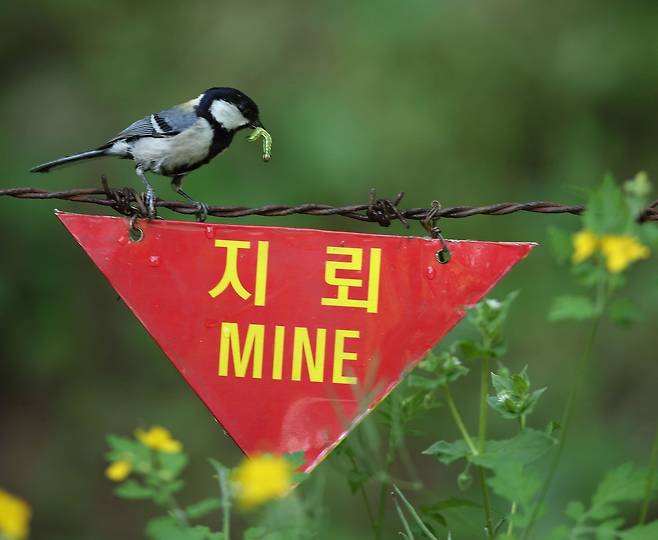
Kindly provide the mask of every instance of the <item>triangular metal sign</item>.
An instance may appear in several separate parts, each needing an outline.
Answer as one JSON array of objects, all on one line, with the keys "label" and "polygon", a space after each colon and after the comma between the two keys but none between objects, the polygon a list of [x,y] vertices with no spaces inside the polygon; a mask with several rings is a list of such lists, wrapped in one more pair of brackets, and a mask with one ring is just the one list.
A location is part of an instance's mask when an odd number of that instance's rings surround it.
[{"label": "triangular metal sign", "polygon": [[305,471],[317,465],[357,422],[395,387],[404,375],[464,316],[464,307],[478,302],[509,269],[526,256],[534,244],[469,241],[447,241],[453,258],[445,265],[435,258],[442,242],[432,239],[298,229],[153,220],[138,222],[144,239],[132,241],[127,218],[57,213],[60,219],[231,437],[247,455],[263,452],[286,453],[305,451]]}]

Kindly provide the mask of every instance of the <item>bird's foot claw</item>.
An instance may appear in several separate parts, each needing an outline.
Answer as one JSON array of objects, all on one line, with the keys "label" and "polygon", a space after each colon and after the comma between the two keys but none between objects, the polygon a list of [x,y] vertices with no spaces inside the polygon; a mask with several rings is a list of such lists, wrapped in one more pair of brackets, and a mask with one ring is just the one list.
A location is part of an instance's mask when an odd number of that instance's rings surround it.
[{"label": "bird's foot claw", "polygon": [[198,222],[205,222],[207,218],[209,210],[209,206],[206,203],[198,201],[194,202],[197,210],[195,214]]}]

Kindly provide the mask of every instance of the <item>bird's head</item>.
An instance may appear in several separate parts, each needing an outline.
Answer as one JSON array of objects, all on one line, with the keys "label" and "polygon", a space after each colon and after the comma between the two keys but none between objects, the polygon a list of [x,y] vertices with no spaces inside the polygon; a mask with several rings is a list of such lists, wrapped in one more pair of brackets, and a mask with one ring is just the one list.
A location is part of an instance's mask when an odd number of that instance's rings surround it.
[{"label": "bird's head", "polygon": [[253,100],[237,89],[225,87],[216,87],[207,90],[201,95],[198,107],[198,114],[208,119],[211,123],[219,125],[225,130],[232,133],[245,128],[253,128],[262,127],[259,117],[258,107]]}]

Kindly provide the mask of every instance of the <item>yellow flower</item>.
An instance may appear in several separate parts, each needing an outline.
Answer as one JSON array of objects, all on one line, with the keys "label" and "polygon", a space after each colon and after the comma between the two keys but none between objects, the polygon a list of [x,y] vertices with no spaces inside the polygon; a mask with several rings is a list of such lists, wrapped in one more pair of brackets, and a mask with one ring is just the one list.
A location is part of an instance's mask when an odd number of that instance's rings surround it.
[{"label": "yellow flower", "polygon": [[147,447],[157,451],[161,451],[167,453],[176,453],[182,451],[182,443],[179,441],[172,438],[169,430],[160,426],[152,426],[148,431],[138,430],[136,432],[136,436],[139,441]]},{"label": "yellow flower", "polygon": [[106,477],[113,481],[119,482],[125,479],[130,473],[132,469],[132,464],[128,461],[124,460],[120,460],[112,463],[106,468],[105,473]]},{"label": "yellow flower", "polygon": [[11,540],[22,540],[28,537],[29,530],[29,522],[32,512],[31,507],[23,500],[14,496],[0,488],[0,537],[5,536]]},{"label": "yellow flower", "polygon": [[579,263],[591,257],[597,249],[599,240],[595,234],[587,230],[582,230],[574,235],[572,240],[574,250],[572,260],[575,263]]},{"label": "yellow flower", "polygon": [[640,243],[635,237],[628,235],[607,235],[602,237],[601,242],[601,251],[604,255],[606,259],[606,268],[611,273],[619,273],[625,270],[629,265],[638,260],[648,258],[650,254],[650,248]]},{"label": "yellow flower", "polygon": [[281,498],[287,494],[292,484],[292,478],[293,468],[289,462],[282,457],[267,455],[261,455],[250,459],[246,459],[237,467],[232,476],[232,484],[237,502],[244,509],[251,509],[275,498]]}]

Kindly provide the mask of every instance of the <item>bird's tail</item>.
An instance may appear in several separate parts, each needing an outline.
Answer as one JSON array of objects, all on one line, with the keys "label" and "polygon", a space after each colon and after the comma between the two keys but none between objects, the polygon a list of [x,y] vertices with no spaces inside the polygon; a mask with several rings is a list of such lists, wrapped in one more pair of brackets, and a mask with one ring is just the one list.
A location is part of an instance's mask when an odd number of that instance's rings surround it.
[{"label": "bird's tail", "polygon": [[48,172],[52,169],[60,167],[69,164],[84,160],[95,159],[107,155],[107,149],[96,149],[75,154],[60,158],[56,160],[39,165],[31,169],[30,172],[35,172],[44,173]]}]

